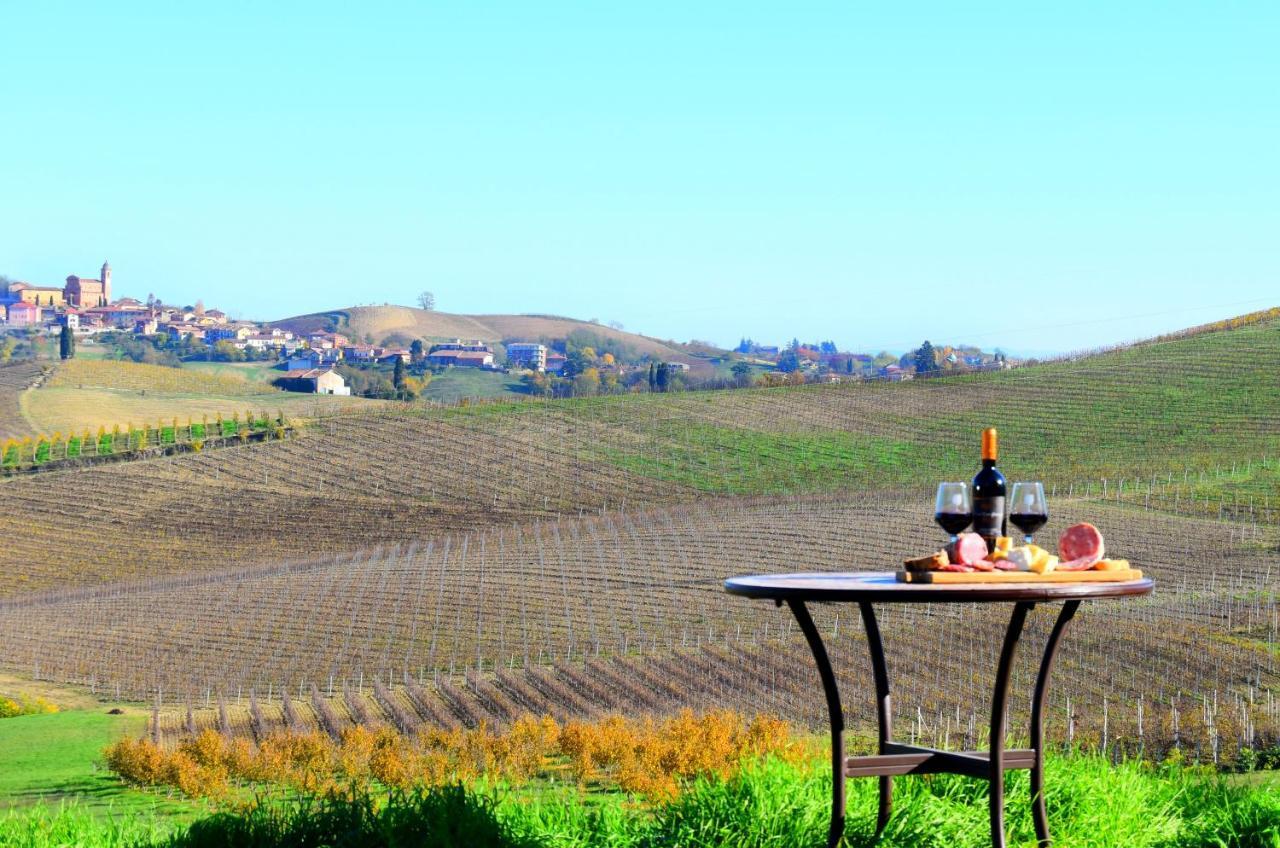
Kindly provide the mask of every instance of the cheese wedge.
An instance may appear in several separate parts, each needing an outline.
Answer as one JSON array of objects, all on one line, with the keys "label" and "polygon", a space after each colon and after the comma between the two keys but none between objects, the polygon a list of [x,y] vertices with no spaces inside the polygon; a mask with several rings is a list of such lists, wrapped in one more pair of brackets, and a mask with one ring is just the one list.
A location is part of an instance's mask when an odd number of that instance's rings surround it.
[{"label": "cheese wedge", "polygon": [[1052,555],[1047,555],[1046,557],[1033,563],[1029,570],[1038,574],[1047,574],[1053,572],[1056,568],[1059,562],[1059,557]]},{"label": "cheese wedge", "polygon": [[1026,546],[1019,546],[1009,550],[1006,559],[1018,570],[1025,571],[1029,571],[1036,557],[1030,547]]},{"label": "cheese wedge", "polygon": [[1101,559],[1094,567],[1095,570],[1112,571],[1129,570],[1131,566],[1128,560],[1122,559]]}]

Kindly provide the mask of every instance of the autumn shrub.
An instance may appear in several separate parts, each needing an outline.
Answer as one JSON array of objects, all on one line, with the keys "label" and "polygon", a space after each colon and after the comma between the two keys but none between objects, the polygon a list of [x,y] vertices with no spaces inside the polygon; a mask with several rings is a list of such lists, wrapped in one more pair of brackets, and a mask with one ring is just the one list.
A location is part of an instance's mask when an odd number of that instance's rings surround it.
[{"label": "autumn shrub", "polygon": [[181,742],[169,753],[146,741],[123,740],[108,750],[108,765],[128,781],[142,785],[169,785],[189,795],[219,795],[231,779],[251,783],[283,784],[308,794],[327,795],[367,791],[373,783],[401,791],[488,779],[519,785],[563,763],[578,783],[601,782],[655,800],[674,798],[688,780],[700,777],[729,778],[747,761],[767,755],[793,762],[812,753],[795,740],[786,722],[761,715],[750,719],[726,709],[699,714],[687,710],[666,719],[631,719],[616,715],[592,722],[574,721],[561,726],[549,716],[523,715],[501,733],[484,723],[472,729],[427,727],[410,736],[386,727],[353,726],[344,730],[339,741],[315,730],[304,733],[279,732],[266,735],[255,745],[244,738],[229,741],[211,729]]},{"label": "autumn shrub", "polygon": [[158,745],[147,739],[132,739],[124,738],[105,749],[105,758],[108,768],[129,783],[141,786],[150,786],[164,784],[171,773],[167,767],[168,755]]},{"label": "autumn shrub", "polygon": [[0,696],[0,718],[6,718],[24,715],[32,715],[54,713],[59,711],[56,705],[40,697],[16,699]]}]

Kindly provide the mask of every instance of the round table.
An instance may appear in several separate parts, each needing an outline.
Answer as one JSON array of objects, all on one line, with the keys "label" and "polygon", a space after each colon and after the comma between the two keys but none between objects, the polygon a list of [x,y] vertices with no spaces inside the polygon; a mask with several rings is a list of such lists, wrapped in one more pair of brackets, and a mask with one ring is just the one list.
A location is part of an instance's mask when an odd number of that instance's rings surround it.
[{"label": "round table", "polygon": [[[728,593],[788,604],[815,658],[827,702],[832,738],[832,813],[827,845],[836,846],[843,837],[845,817],[845,777],[876,776],[880,781],[877,834],[887,825],[891,810],[893,775],[951,772],[989,781],[990,822],[993,848],[1004,848],[1004,770],[1030,769],[1033,823],[1040,847],[1051,845],[1043,797],[1043,708],[1053,659],[1065,629],[1083,600],[1146,595],[1152,593],[1154,583],[1146,578],[1124,582],[1056,583],[1041,582],[941,584],[899,582],[893,572],[852,572],[740,576],[724,581]],[[891,702],[884,651],[873,603],[937,603],[1014,603],[999,659],[991,707],[989,750],[960,752],[936,750],[892,741]],[[806,607],[807,602],[857,602],[868,639],[876,696],[878,727],[878,754],[859,757],[844,757],[844,718],[837,683],[823,642]],[[1065,601],[1046,645],[1033,691],[1029,749],[1006,750],[1004,746],[1006,712],[1011,666],[1026,617],[1037,603]]]}]

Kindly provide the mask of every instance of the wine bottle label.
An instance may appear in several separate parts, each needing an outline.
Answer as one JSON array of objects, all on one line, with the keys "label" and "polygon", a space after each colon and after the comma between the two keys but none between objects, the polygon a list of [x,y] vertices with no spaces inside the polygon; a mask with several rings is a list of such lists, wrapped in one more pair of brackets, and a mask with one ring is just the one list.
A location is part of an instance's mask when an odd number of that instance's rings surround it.
[{"label": "wine bottle label", "polygon": [[1005,500],[1004,495],[994,497],[979,497],[973,499],[973,531],[985,538],[995,538],[1001,536],[1001,529],[1004,520]]}]

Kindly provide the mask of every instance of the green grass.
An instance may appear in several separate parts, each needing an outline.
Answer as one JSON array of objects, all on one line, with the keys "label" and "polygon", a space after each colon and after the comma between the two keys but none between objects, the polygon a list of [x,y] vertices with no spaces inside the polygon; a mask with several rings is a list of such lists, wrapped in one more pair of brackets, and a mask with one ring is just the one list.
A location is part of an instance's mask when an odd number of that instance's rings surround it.
[{"label": "green grass", "polygon": [[654,432],[653,438],[664,443],[661,449],[650,452],[628,452],[601,446],[602,457],[629,471],[705,491],[745,494],[819,490],[852,476],[882,473],[903,466],[917,447],[904,441],[852,432],[774,433],[724,427],[671,424]]},{"label": "green grass", "polygon": [[277,363],[271,362],[245,362],[241,363],[207,362],[183,362],[182,369],[202,373],[217,375],[237,375],[251,382],[269,384],[284,374],[283,370],[276,367]]},{"label": "green grass", "polygon": [[[873,383],[572,399],[548,404],[505,404],[440,412],[450,422],[491,435],[543,438],[547,451],[571,450],[652,478],[684,483],[701,492],[737,494],[805,491],[861,485],[913,484],[972,473],[981,429],[994,425],[1001,433],[1001,467],[1012,480],[1029,476],[1062,485],[1172,475],[1280,455],[1280,432],[1272,424],[1280,415],[1280,322],[1272,322],[1027,368],[894,384]],[[1258,497],[1274,492],[1275,474],[1265,469],[1244,485]]]},{"label": "green grass", "polygon": [[517,396],[523,397],[527,396],[523,385],[517,377],[499,372],[485,371],[479,369],[454,367],[434,376],[421,395],[425,399],[448,403],[455,403],[462,398],[479,399],[490,399]]},{"label": "green grass", "polygon": [[144,812],[189,818],[198,812],[200,805],[179,801],[169,801],[158,795],[126,787],[101,765],[103,748],[122,736],[141,734],[146,722],[145,713],[128,709],[124,715],[109,715],[104,707],[92,710],[74,710],[51,714],[22,716],[0,720],[0,810],[75,801],[80,811],[96,814]]},{"label": "green grass", "polygon": [[[108,822],[86,815],[77,807],[39,808],[0,819],[0,843],[41,848],[57,845],[145,845],[175,848],[275,848],[285,846],[491,846],[495,848],[656,848],[670,846],[754,848],[801,848],[825,844],[829,806],[829,781],[820,765],[795,766],[769,761],[749,766],[736,778],[696,781],[676,800],[654,806],[616,795],[597,805],[584,805],[579,791],[570,785],[539,793],[455,786],[401,795],[265,803],[249,811],[216,814],[163,837],[170,823],[153,815]],[[1136,763],[1114,764],[1097,756],[1050,757],[1047,775],[1049,820],[1057,845],[1086,848],[1260,848],[1280,846],[1280,795],[1266,785],[1237,783],[1178,766],[1151,767]],[[985,783],[953,775],[895,779],[895,814],[881,839],[872,835],[877,791],[875,780],[850,780],[846,842],[853,848],[984,848],[990,844]],[[1011,846],[1033,847],[1026,772],[1009,773],[1006,822]]]}]

